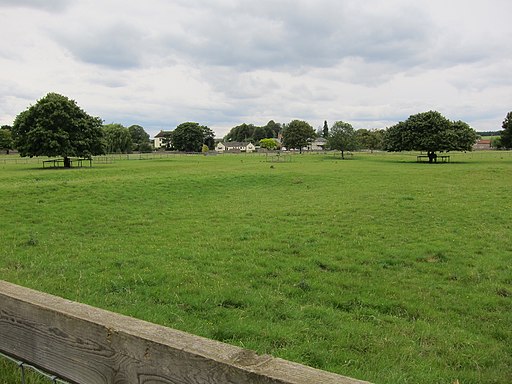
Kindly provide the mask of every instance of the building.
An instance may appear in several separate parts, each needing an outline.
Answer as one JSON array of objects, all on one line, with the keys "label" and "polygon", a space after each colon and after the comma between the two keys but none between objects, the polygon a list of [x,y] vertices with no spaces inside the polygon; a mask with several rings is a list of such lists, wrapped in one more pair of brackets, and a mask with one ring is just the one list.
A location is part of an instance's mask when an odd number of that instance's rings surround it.
[{"label": "building", "polygon": [[492,141],[487,139],[482,139],[484,140],[479,140],[474,144],[473,149],[476,150],[488,150],[492,149]]},{"label": "building", "polygon": [[172,133],[172,131],[165,131],[161,130],[154,138],[154,148],[157,149],[158,149],[165,145],[165,137]]},{"label": "building", "polygon": [[245,142],[219,142],[216,146],[215,150],[220,153],[227,152],[245,152],[249,153],[254,152],[256,148],[255,148],[254,144]]}]

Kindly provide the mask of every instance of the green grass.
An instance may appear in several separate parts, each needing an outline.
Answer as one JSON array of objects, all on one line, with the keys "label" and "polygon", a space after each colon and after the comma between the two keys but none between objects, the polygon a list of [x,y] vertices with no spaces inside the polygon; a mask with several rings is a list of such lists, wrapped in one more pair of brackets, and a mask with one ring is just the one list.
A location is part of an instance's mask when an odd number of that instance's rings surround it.
[{"label": "green grass", "polygon": [[295,155],[289,163],[269,163],[260,155],[189,156],[123,161],[70,170],[42,170],[38,164],[0,163],[0,234],[0,278],[49,293],[334,372],[379,383],[512,383],[512,232],[510,194],[512,187],[512,152],[454,153],[450,164],[417,164],[414,154],[358,154],[345,162],[330,155]]}]

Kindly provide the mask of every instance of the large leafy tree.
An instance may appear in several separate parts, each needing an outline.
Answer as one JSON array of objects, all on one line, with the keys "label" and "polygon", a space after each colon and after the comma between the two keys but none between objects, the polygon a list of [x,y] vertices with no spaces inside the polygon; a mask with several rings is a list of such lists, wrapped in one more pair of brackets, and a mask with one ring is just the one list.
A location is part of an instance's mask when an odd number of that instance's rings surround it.
[{"label": "large leafy tree", "polygon": [[383,130],[373,129],[375,130],[362,129],[358,129],[356,132],[358,139],[359,145],[360,143],[361,148],[370,150],[372,152],[375,150],[379,150],[383,148],[384,132]]},{"label": "large leafy tree", "polygon": [[282,127],[280,123],[276,123],[274,120],[270,120],[263,128],[265,129],[266,134],[266,138],[277,138],[282,129]]},{"label": "large leafy tree", "polygon": [[190,152],[201,152],[204,142],[205,134],[204,127],[195,122],[186,122],[179,125],[175,129],[172,134],[172,143],[174,148],[179,151]]},{"label": "large leafy tree", "polygon": [[501,131],[500,145],[504,148],[512,148],[512,112],[508,112],[508,113],[502,125],[503,131]]},{"label": "large leafy tree", "polygon": [[14,121],[12,132],[16,147],[21,156],[63,156],[65,167],[71,167],[70,156],[88,157],[104,153],[103,142],[102,120],[98,117],[93,117],[89,115],[77,105],[75,101],[56,93],[49,93],[35,104],[19,114]]},{"label": "large leafy tree", "polygon": [[354,129],[351,124],[341,121],[337,121],[332,126],[327,140],[327,144],[330,149],[337,150],[341,151],[341,158],[344,159],[344,155],[345,151],[349,151],[356,150],[358,147],[357,135]]},{"label": "large leafy tree", "polygon": [[242,142],[253,141],[254,139],[253,135],[256,128],[253,124],[248,124],[244,123],[232,128],[224,138],[225,141],[233,141]]},{"label": "large leafy tree", "polygon": [[0,128],[0,150],[5,150],[8,154],[13,147],[14,143],[12,137],[12,127],[5,125]]},{"label": "large leafy tree", "polygon": [[201,126],[201,127],[203,131],[203,144],[207,146],[209,150],[213,150],[215,147],[215,135],[213,131],[209,127],[205,126]]},{"label": "large leafy tree", "polygon": [[132,125],[127,128],[130,134],[133,147],[133,151],[140,152],[151,152],[152,148],[149,134],[145,131],[143,127],[139,125]]},{"label": "large leafy tree", "polygon": [[476,141],[478,136],[475,130],[470,127],[467,123],[460,121],[453,122],[447,119],[437,111],[429,111],[410,116],[407,120],[388,128],[384,136],[384,149],[391,151],[404,151],[414,150],[431,152],[460,150],[461,151],[470,151]]},{"label": "large leafy tree", "polygon": [[224,138],[225,142],[226,141],[251,142],[256,143],[265,138],[276,138],[281,130],[281,125],[277,123],[272,120],[270,120],[266,125],[262,127],[244,123],[232,128]]},{"label": "large leafy tree", "polygon": [[129,129],[120,124],[108,124],[103,126],[105,147],[107,153],[131,153],[133,144],[131,135]]},{"label": "large leafy tree", "polygon": [[283,138],[282,145],[288,149],[299,149],[300,152],[302,152],[302,148],[306,147],[312,142],[316,135],[315,131],[311,125],[305,121],[299,120],[293,120],[285,127],[282,134]]}]

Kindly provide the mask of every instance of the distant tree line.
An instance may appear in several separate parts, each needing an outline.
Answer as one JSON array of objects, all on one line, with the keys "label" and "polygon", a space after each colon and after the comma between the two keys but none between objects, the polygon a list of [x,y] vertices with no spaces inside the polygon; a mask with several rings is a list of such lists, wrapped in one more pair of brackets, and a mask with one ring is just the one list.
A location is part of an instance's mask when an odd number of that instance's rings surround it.
[{"label": "distant tree line", "polygon": [[277,138],[281,132],[283,128],[282,124],[277,123],[271,120],[264,126],[256,126],[252,124],[243,124],[233,127],[229,132],[224,138],[224,141],[231,142],[246,142],[259,143],[262,139],[271,138]]},{"label": "distant tree line", "polygon": [[[324,138],[323,148],[340,151],[343,158],[346,151],[361,149],[394,151],[415,150],[433,153],[441,151],[462,151],[471,150],[478,137],[476,131],[463,121],[450,121],[436,111],[429,111],[409,116],[409,118],[384,130],[354,129],[351,124],[337,120],[330,128],[326,120],[322,127],[315,131],[310,124],[302,120],[294,120],[287,124],[281,124],[271,120],[264,126],[256,126],[252,124],[242,124],[232,128],[224,138],[225,141],[239,141],[252,142],[268,149],[274,149],[280,146],[301,151],[311,145],[314,139]],[[0,149],[8,151],[14,149],[18,150],[21,156],[63,156],[65,165],[69,165],[69,156],[87,157],[105,153],[127,153],[137,151],[144,152],[153,150],[148,136],[142,126],[136,125],[125,127],[120,124],[104,124],[100,118],[90,116],[77,105],[75,101],[55,93],[49,93],[16,117],[12,126],[5,125],[0,128]],[[209,128],[194,122],[187,122],[179,125],[164,138],[165,145],[170,149],[188,152],[199,152],[215,148],[214,132]],[[497,148],[512,149],[512,112],[509,112],[503,122],[499,140],[495,141]]]}]

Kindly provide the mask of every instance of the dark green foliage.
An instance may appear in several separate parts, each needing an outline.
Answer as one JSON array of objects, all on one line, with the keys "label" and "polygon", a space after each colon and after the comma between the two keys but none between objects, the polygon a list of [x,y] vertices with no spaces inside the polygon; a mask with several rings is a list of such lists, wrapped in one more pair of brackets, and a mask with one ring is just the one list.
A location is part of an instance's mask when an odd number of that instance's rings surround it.
[{"label": "dark green foliage", "polygon": [[16,147],[21,156],[62,156],[66,158],[71,156],[88,157],[104,153],[102,123],[100,118],[90,116],[79,107],[76,102],[56,93],[50,93],[35,104],[19,114],[14,121],[12,132]]},{"label": "dark green foliage", "polygon": [[406,121],[397,124],[389,128],[384,137],[384,148],[388,151],[408,151],[412,150],[438,152],[439,151],[470,151],[478,136],[475,130],[470,127],[467,123],[460,121],[452,122],[436,111],[430,111],[410,116]]},{"label": "dark green foliage", "polygon": [[127,129],[129,130],[133,146],[132,149],[137,152],[152,152],[152,147],[150,141],[150,136],[146,132],[142,126],[138,125],[132,125]]},{"label": "dark green foliage", "polygon": [[500,143],[503,148],[507,148],[508,149],[512,148],[512,112],[509,112],[504,120],[502,125],[503,131],[501,131],[501,136]]},{"label": "dark green foliage", "polygon": [[213,150],[215,147],[215,135],[213,131],[208,127],[206,126],[202,126],[203,132],[203,144],[207,146],[209,150]]},{"label": "dark green foliage", "polygon": [[299,149],[300,152],[302,152],[302,148],[306,147],[312,142],[316,135],[315,131],[311,125],[305,121],[299,120],[294,120],[284,127],[283,134],[283,140],[282,145],[288,149]]},{"label": "dark green foliage", "polygon": [[172,133],[172,142],[173,148],[179,151],[188,152],[201,152],[204,141],[204,127],[195,122],[186,122],[179,125]]},{"label": "dark green foliage", "polygon": [[357,136],[355,131],[351,124],[341,121],[337,121],[331,128],[327,143],[327,144],[330,149],[337,150],[341,151],[341,157],[344,158],[344,152],[347,151],[356,150],[358,146]]},{"label": "dark green foliage", "polygon": [[238,126],[232,128],[228,134],[224,138],[225,141],[250,142],[256,143],[262,139],[267,138],[276,138],[281,131],[281,125],[271,120],[264,126],[260,127],[256,126],[252,124],[242,124]]},{"label": "dark green foliage", "polygon": [[107,153],[131,153],[133,144],[131,135],[129,129],[120,124],[108,124],[103,126],[104,135],[105,147]]},{"label": "dark green foliage", "polygon": [[322,131],[322,137],[326,139],[328,138],[329,134],[329,130],[327,121],[324,121],[324,123]]},{"label": "dark green foliage", "polygon": [[13,139],[12,138],[12,134],[11,127],[7,126],[2,126],[0,129],[0,150],[6,150],[7,152],[12,149],[13,149],[14,143]]},{"label": "dark green foliage", "polygon": [[385,132],[382,130],[376,130],[360,129],[356,131],[358,141],[362,149],[367,149],[373,152],[375,150],[382,150],[384,142],[384,136]]}]

